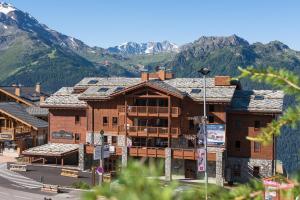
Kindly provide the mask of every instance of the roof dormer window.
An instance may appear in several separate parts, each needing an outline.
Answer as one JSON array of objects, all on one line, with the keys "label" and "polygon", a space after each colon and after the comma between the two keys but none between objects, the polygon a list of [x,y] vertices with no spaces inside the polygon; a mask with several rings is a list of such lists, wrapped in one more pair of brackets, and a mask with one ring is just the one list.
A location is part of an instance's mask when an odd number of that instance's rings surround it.
[{"label": "roof dormer window", "polygon": [[191,93],[195,94],[199,94],[201,91],[201,89],[197,88],[193,88],[191,91]]},{"label": "roof dormer window", "polygon": [[87,83],[90,84],[97,84],[98,82],[99,81],[94,79],[92,80],[91,80]]},{"label": "roof dormer window", "polygon": [[101,88],[97,91],[100,92],[106,92],[110,89],[108,88],[103,88],[105,87]]}]

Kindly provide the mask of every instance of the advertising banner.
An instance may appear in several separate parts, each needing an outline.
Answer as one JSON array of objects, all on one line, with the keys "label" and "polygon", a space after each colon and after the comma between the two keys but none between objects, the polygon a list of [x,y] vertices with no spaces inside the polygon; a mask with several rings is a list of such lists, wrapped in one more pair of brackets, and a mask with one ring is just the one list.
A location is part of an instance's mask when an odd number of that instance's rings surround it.
[{"label": "advertising banner", "polygon": [[206,168],[205,163],[206,157],[206,153],[204,148],[199,148],[198,150],[197,148],[198,158],[198,163],[197,161],[198,168],[198,172],[204,172]]},{"label": "advertising banner", "polygon": [[209,124],[206,126],[207,134],[207,141],[208,145],[224,145],[225,143],[225,125],[223,124]]}]

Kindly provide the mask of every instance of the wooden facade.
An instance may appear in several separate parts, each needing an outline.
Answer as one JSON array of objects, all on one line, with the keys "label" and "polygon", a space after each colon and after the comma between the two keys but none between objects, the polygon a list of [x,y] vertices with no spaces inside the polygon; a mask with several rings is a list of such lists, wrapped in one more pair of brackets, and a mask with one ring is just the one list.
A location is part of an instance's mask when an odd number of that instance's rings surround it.
[{"label": "wooden facade", "polygon": [[[194,99],[189,96],[183,95],[175,89],[169,89],[153,84],[147,84],[151,77],[157,78],[162,81],[173,77],[160,72],[156,76],[142,73],[141,80],[145,81],[129,87],[119,92],[115,92],[104,98],[85,98],[79,99],[86,103],[86,107],[77,108],[74,103],[74,107],[56,107],[52,104],[49,108],[49,134],[49,141],[55,143],[69,143],[76,144],[83,143],[87,145],[86,149],[86,153],[93,154],[93,144],[98,142],[90,140],[104,131],[105,142],[115,146],[115,155],[120,157],[124,146],[128,148],[128,155],[132,157],[165,158],[165,152],[166,148],[171,148],[172,159],[187,160],[188,165],[196,165],[198,156],[197,149],[202,146],[197,144],[197,133],[199,129],[197,120],[203,116],[203,101]],[[246,139],[247,136],[254,136],[260,134],[260,128],[264,127],[274,119],[280,112],[275,113],[265,111],[259,112],[237,111],[232,108],[232,96],[229,100],[224,97],[224,100],[215,98],[211,98],[207,103],[207,124],[220,124],[225,126],[225,144],[217,145],[209,145],[210,150],[208,156],[209,163],[217,163],[217,153],[221,151],[225,161],[231,157],[238,159],[240,158],[266,160],[273,162],[275,159],[275,141],[271,142],[268,146],[263,146],[258,143],[252,142]],[[216,77],[214,86],[227,87],[231,87],[230,77]],[[52,137],[52,134],[60,131],[71,133],[72,136],[68,138],[58,138]],[[74,90],[73,94],[77,95],[85,92],[86,88],[81,87]],[[234,90],[241,90],[238,84]]]}]

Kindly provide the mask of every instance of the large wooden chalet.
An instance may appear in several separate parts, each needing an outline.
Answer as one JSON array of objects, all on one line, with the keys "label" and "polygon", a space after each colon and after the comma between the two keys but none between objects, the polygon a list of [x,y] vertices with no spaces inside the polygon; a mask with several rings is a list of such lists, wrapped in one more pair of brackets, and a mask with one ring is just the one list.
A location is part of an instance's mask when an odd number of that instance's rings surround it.
[{"label": "large wooden chalet", "polygon": [[[106,78],[85,78],[73,87],[63,87],[44,102],[42,106],[49,109],[49,141],[52,145],[48,145],[48,149],[54,150],[58,144],[68,144],[73,153],[75,148],[79,154],[78,163],[82,169],[90,167],[94,145],[99,144],[100,132],[104,131],[104,141],[111,146],[112,152],[110,157],[104,161],[106,171],[115,170],[118,159],[125,166],[127,162],[127,157],[140,158],[146,158],[165,161],[165,176],[170,180],[173,174],[181,175],[187,178],[200,178],[202,174],[197,173],[197,145],[199,127],[196,120],[203,115],[203,78],[174,78],[172,74],[162,70],[152,73],[142,72],[141,78],[110,77]],[[260,128],[265,126],[282,113],[283,95],[282,91],[262,90],[245,91],[238,82],[232,82],[229,76],[217,76],[207,79],[207,103],[209,132],[208,165],[209,177],[215,179],[218,184],[222,185],[226,179],[236,181],[245,181],[252,177],[261,177],[270,176],[274,172],[275,148],[274,141],[268,146],[263,146],[259,143],[246,140],[246,136],[253,136],[260,133]],[[49,161],[54,159],[68,157],[66,150],[60,148],[61,152],[52,155],[44,149],[40,152],[33,149],[24,151],[24,155],[31,157],[42,157]]]}]

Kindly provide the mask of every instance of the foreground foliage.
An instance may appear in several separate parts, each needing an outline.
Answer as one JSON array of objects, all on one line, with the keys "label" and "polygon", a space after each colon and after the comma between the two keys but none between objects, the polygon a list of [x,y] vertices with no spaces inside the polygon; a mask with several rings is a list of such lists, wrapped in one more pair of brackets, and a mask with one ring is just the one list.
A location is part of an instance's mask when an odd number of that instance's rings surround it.
[{"label": "foreground foliage", "polygon": [[295,97],[296,104],[286,109],[284,113],[279,119],[275,120],[266,127],[262,129],[262,134],[254,138],[248,138],[250,139],[259,141],[266,144],[272,141],[273,136],[279,136],[282,126],[289,126],[295,129],[300,120],[300,84],[299,77],[292,72],[287,70],[283,69],[276,70],[271,67],[264,69],[259,70],[252,67],[249,67],[245,69],[240,68],[238,69],[242,72],[239,78],[250,77],[251,80],[261,83],[266,83],[272,86],[276,89],[283,90],[284,94],[289,95]]}]

